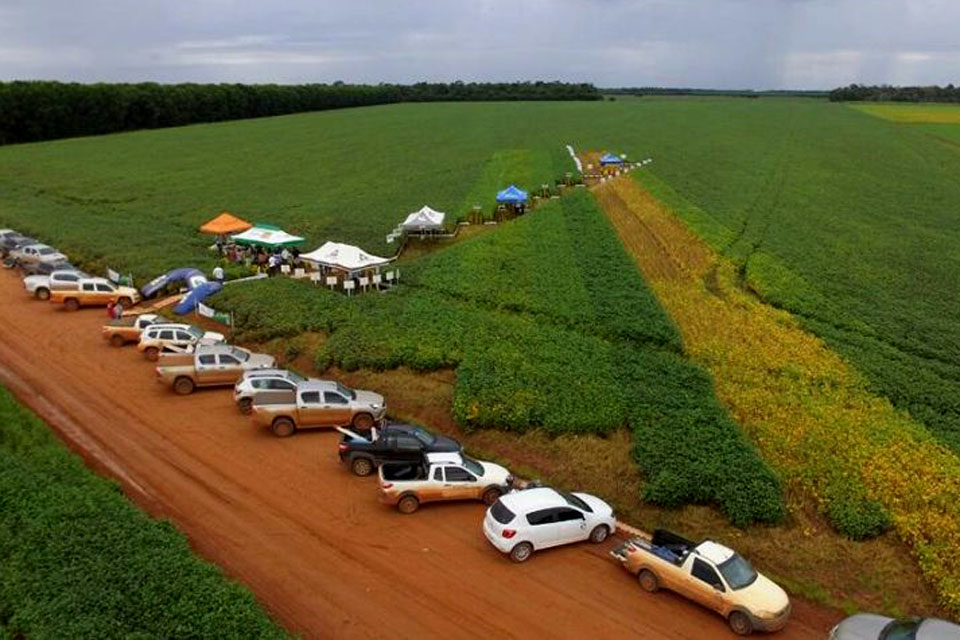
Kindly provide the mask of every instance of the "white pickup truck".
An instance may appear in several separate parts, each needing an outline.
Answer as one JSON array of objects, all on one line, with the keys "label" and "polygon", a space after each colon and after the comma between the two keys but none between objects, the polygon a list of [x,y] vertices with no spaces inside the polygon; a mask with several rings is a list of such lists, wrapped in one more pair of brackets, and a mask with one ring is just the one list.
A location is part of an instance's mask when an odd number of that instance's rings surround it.
[{"label": "white pickup truck", "polygon": [[490,506],[513,487],[514,478],[506,468],[492,463],[477,461],[459,453],[426,453],[421,462],[385,462],[379,467],[380,485],[380,502],[395,507],[402,513],[409,514],[417,510],[421,503],[440,501],[465,500],[480,500]]},{"label": "white pickup truck", "polygon": [[698,544],[665,530],[656,530],[651,540],[640,537],[632,538],[610,553],[631,573],[637,576],[640,586],[651,593],[663,588],[669,589],[719,613],[727,619],[732,630],[739,635],[747,635],[755,631],[777,631],[785,626],[791,611],[790,601],[783,589],[757,571],[741,556],[729,548],[712,541],[703,541]]}]

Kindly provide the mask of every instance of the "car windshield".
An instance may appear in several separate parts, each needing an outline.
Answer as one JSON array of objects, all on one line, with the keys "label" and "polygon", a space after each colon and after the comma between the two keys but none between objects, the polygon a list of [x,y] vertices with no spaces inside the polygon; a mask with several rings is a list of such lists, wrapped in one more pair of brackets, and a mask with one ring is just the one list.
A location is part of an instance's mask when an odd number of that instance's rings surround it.
[{"label": "car windshield", "polygon": [[914,640],[918,629],[922,620],[917,619],[911,620],[893,620],[883,629],[878,640]]},{"label": "car windshield", "polygon": [[337,388],[340,393],[348,397],[353,400],[357,399],[356,398],[356,392],[349,388],[344,386],[338,382],[337,384]]},{"label": "car windshield", "polygon": [[229,352],[241,362],[246,362],[250,356],[248,352],[238,349],[234,348]]},{"label": "car windshield", "polygon": [[558,491],[558,492],[564,499],[567,503],[581,510],[592,513],[592,508],[584,501],[571,493],[562,492]]},{"label": "car windshield", "polygon": [[38,252],[42,255],[50,255],[58,252],[55,250],[49,247],[45,247],[40,249],[39,250]]},{"label": "car windshield", "polygon": [[417,427],[410,432],[418,439],[427,446],[432,446],[436,440],[436,436],[421,428]]},{"label": "car windshield", "polygon": [[478,462],[465,456],[462,456],[463,466],[470,471],[479,477],[482,477],[484,474],[484,469],[482,465]]},{"label": "car windshield", "polygon": [[734,554],[732,557],[718,566],[719,570],[732,590],[737,590],[750,585],[757,579],[757,574],[748,561],[738,554]]},{"label": "car windshield", "polygon": [[198,339],[202,338],[204,334],[204,330],[200,328],[195,326],[190,326],[187,331],[193,338]]}]

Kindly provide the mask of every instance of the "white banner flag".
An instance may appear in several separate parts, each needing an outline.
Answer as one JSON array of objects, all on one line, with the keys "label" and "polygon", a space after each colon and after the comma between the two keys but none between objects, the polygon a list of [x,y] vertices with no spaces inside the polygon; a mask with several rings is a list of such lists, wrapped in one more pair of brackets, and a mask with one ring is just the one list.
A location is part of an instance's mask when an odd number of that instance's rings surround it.
[{"label": "white banner flag", "polygon": [[120,274],[119,274],[113,270],[108,268],[107,271],[107,278],[114,283],[118,283],[120,279]]},{"label": "white banner flag", "polygon": [[209,318],[213,318],[216,313],[214,309],[207,306],[201,303],[198,303],[197,308],[198,315]]}]

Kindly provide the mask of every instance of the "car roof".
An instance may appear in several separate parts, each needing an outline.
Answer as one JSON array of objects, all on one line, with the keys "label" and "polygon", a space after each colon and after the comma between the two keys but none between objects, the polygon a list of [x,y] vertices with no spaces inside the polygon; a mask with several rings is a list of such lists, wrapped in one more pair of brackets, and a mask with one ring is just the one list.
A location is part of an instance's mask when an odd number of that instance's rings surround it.
[{"label": "car roof", "polygon": [[539,487],[508,493],[500,498],[501,503],[512,511],[517,512],[528,512],[546,508],[568,506],[566,500],[554,489],[550,487]]},{"label": "car roof", "polygon": [[957,638],[960,631],[960,626],[942,619],[932,618],[926,618],[921,623],[917,631],[916,640],[953,640]]},{"label": "car roof", "polygon": [[188,328],[192,326],[192,325],[186,323],[164,322],[158,322],[151,324],[150,329],[177,328]]},{"label": "car roof", "polygon": [[715,565],[719,565],[731,558],[736,553],[731,549],[718,543],[709,540],[700,543],[695,549],[696,553],[710,561]]},{"label": "car roof", "polygon": [[337,382],[328,380],[310,379],[303,382],[298,385],[298,391],[315,391],[336,390],[338,386]]},{"label": "car roof", "polygon": [[52,249],[54,248],[49,246],[43,243],[34,242],[34,243],[27,245],[26,245],[22,248],[31,248],[40,249],[45,248]]},{"label": "car roof", "polygon": [[277,368],[266,368],[262,369],[257,369],[249,370],[244,373],[244,377],[248,378],[257,377],[267,377],[271,376],[282,377],[288,377],[291,372],[285,369]]},{"label": "car roof", "polygon": [[452,463],[458,465],[463,465],[463,458],[458,452],[432,452],[426,454],[425,457],[428,464],[435,464]]},{"label": "car roof", "polygon": [[100,277],[93,276],[95,277],[90,277],[82,278],[83,281],[104,284],[115,284],[106,278]]},{"label": "car roof", "polygon": [[241,348],[233,345],[219,344],[215,344],[213,345],[202,345],[197,348],[196,353],[205,355],[212,354],[230,353],[236,349],[244,350]]}]

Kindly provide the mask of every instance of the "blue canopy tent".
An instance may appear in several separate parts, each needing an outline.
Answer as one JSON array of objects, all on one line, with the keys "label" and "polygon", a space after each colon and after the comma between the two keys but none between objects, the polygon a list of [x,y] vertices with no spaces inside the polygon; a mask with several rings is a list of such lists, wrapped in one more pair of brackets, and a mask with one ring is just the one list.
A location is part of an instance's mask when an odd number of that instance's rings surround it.
[{"label": "blue canopy tent", "polygon": [[619,165],[623,163],[622,157],[612,153],[607,153],[602,156],[600,160],[601,166],[614,165]]},{"label": "blue canopy tent", "polygon": [[528,197],[528,193],[511,184],[509,187],[497,193],[496,199],[499,204],[526,204]]}]

